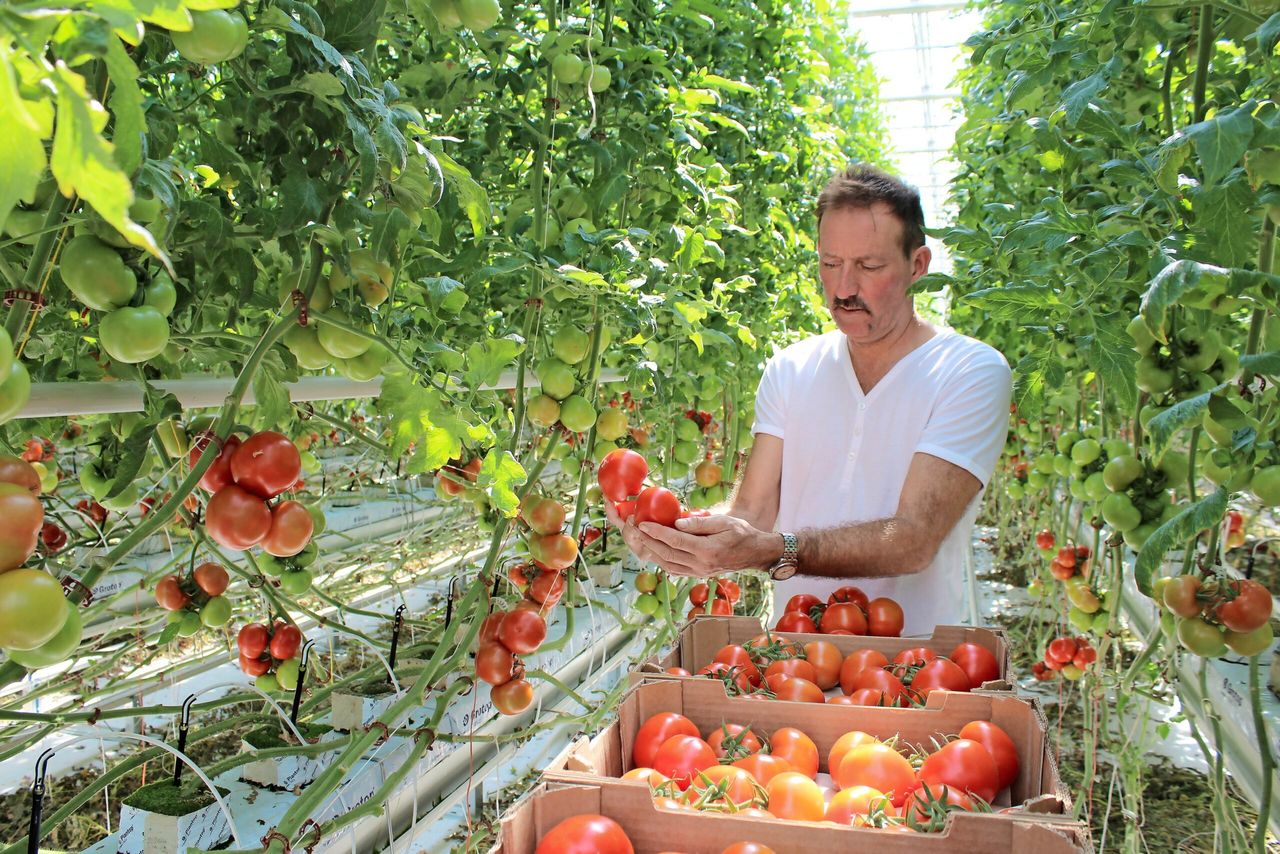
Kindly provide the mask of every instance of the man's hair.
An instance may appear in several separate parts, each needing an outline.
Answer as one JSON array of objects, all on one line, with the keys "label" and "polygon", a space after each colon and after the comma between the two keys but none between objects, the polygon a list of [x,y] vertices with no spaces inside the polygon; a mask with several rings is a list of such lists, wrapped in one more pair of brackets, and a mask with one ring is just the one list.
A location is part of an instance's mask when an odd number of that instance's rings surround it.
[{"label": "man's hair", "polygon": [[829,181],[818,197],[816,213],[819,224],[826,211],[847,208],[868,208],[877,203],[885,203],[903,224],[903,252],[909,256],[925,243],[923,210],[918,190],[888,172],[868,164],[855,164],[835,174]]}]

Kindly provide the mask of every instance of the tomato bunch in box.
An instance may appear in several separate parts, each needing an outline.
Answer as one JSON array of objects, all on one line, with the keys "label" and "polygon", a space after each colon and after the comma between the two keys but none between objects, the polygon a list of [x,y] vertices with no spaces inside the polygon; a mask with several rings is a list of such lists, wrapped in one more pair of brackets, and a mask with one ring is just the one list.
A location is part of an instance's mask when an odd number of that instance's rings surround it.
[{"label": "tomato bunch in box", "polygon": [[783,615],[774,626],[777,631],[797,633],[814,633],[900,637],[904,622],[904,614],[900,605],[888,596],[871,599],[859,588],[851,585],[839,588],[830,595],[825,603],[812,594],[797,594],[787,602]]}]

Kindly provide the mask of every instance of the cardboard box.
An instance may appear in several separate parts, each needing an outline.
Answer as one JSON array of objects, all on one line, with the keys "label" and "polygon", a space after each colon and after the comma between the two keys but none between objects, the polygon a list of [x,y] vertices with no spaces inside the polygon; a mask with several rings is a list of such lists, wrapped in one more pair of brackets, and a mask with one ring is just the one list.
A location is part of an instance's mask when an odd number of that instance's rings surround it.
[{"label": "cardboard box", "polygon": [[[948,655],[959,643],[967,642],[974,643],[992,652],[1000,666],[1000,681],[984,683],[983,689],[1013,691],[1010,663],[1010,648],[1002,630],[959,626],[938,626],[931,636],[908,638],[789,633],[775,633],[802,644],[817,640],[830,641],[844,656],[859,649],[877,649],[891,659],[903,650],[922,646],[930,648],[942,656]],[[754,617],[701,615],[682,626],[677,645],[667,653],[655,655],[640,664],[632,676],[633,684],[641,677],[657,676],[670,679],[677,678],[663,672],[670,667],[682,667],[694,673],[711,662],[722,647],[731,644],[743,644],[765,631],[763,625]]]},{"label": "cardboard box", "polygon": [[618,822],[631,839],[637,854],[677,851],[687,854],[718,854],[735,842],[752,841],[768,846],[777,854],[809,854],[819,852],[874,851],[878,854],[977,854],[1090,854],[1093,850],[1087,827],[1078,821],[1039,822],[1008,815],[997,820],[971,813],[955,813],[940,833],[901,833],[872,829],[842,828],[823,824],[760,819],[712,813],[657,810],[643,783],[631,783],[607,786],[578,783],[551,782],[539,786],[511,807],[501,822],[501,843],[491,854],[533,854],[541,837],[566,818],[584,814],[603,814]]},{"label": "cardboard box", "polygon": [[551,762],[544,775],[549,780],[627,785],[616,779],[630,769],[635,736],[642,723],[658,712],[676,712],[689,718],[704,735],[725,722],[747,724],[762,738],[783,727],[798,727],[813,739],[820,754],[820,771],[826,772],[826,757],[835,741],[849,730],[861,730],[883,740],[897,735],[900,741],[931,749],[933,741],[954,734],[972,720],[988,720],[1003,728],[1017,746],[1020,763],[1018,778],[994,800],[994,806],[1026,805],[1040,812],[1063,813],[1070,809],[1070,798],[1060,780],[1043,713],[1036,701],[1006,694],[931,692],[924,708],[913,709],[770,702],[725,696],[722,684],[713,680],[687,679],[645,680],[632,687],[620,702],[618,719],[593,738],[580,738]]}]

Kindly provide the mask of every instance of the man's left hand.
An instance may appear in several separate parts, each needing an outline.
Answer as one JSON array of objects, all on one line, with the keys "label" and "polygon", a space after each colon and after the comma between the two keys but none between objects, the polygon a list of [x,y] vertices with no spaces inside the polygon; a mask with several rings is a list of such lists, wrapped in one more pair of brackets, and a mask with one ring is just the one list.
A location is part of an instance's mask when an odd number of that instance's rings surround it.
[{"label": "man's left hand", "polygon": [[744,569],[760,569],[775,562],[782,555],[782,539],[779,534],[760,530],[741,519],[726,514],[677,519],[675,529],[649,522],[637,525],[628,519],[627,525],[640,534],[639,544],[644,552],[642,556],[652,560],[674,575],[704,577]]}]

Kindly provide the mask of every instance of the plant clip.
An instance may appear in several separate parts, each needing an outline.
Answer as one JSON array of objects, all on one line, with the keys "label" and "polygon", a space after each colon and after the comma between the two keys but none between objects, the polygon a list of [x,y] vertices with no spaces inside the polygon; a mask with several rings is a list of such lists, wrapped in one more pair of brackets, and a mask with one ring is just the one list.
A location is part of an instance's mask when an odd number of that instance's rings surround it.
[{"label": "plant clip", "polygon": [[436,739],[436,731],[431,727],[422,727],[415,730],[411,736],[416,744],[421,737],[425,737],[429,747]]},{"label": "plant clip", "polygon": [[597,130],[591,134],[591,138],[597,141],[605,141],[607,138],[607,134],[601,130]]},{"label": "plant clip", "polygon": [[524,305],[527,307],[541,307],[543,304],[543,299],[536,297],[530,297],[525,300]]},{"label": "plant clip", "polygon": [[303,850],[307,852],[307,854],[311,854],[321,841],[322,833],[320,825],[313,818],[308,818],[299,829],[300,833],[305,832],[309,826],[314,829],[314,839],[309,843],[303,846]]},{"label": "plant clip", "polygon": [[273,828],[264,835],[260,841],[264,848],[268,848],[272,840],[279,840],[282,846],[285,854],[290,854],[292,847],[288,838],[277,830]]},{"label": "plant clip", "polygon": [[92,590],[86,586],[79,580],[71,576],[67,576],[61,579],[61,584],[65,592],[75,588],[82,598],[80,603],[82,607],[89,607],[94,600]]},{"label": "plant clip", "polygon": [[86,722],[90,727],[96,724],[99,718],[102,713],[102,709],[98,707],[94,707],[90,716]]},{"label": "plant clip", "polygon": [[390,737],[390,731],[388,726],[383,722],[375,720],[363,728],[364,733],[368,733],[376,728],[381,729],[381,733],[376,740],[375,745],[380,745],[386,742]]},{"label": "plant clip", "polygon": [[299,420],[306,421],[314,417],[315,410],[313,404],[309,402],[305,402],[300,405],[295,405],[295,407],[298,411]]},{"label": "plant clip", "polygon": [[46,300],[40,293],[25,289],[9,289],[4,292],[4,297],[3,302],[6,307],[12,306],[18,300],[30,302],[33,306],[33,310],[38,311],[46,305]]},{"label": "plant clip", "polygon": [[553,109],[558,109],[561,103],[559,99],[554,97],[545,97],[542,102],[544,107],[549,107]]},{"label": "plant clip", "polygon": [[305,294],[299,289],[294,289],[291,293],[291,297],[293,305],[299,308],[298,325],[304,327],[308,326],[308,300]]},{"label": "plant clip", "polygon": [[248,580],[247,585],[252,589],[258,589],[264,586],[267,582],[266,576],[260,573],[260,574]]}]

